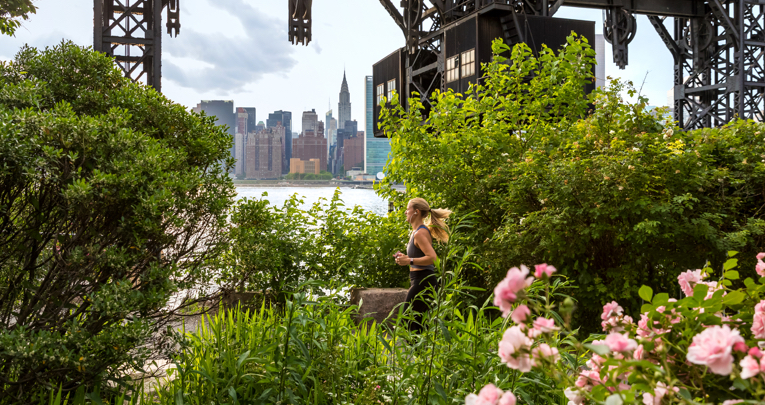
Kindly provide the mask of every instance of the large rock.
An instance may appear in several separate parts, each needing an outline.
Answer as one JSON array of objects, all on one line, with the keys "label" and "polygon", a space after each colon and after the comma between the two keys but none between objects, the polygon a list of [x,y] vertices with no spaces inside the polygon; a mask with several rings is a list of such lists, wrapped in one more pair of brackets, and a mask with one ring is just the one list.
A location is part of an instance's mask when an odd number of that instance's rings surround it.
[{"label": "large rock", "polygon": [[351,290],[351,305],[361,305],[357,313],[354,317],[355,321],[358,323],[363,319],[367,317],[372,317],[379,325],[386,318],[397,305],[405,301],[408,290],[401,288],[359,288]]}]

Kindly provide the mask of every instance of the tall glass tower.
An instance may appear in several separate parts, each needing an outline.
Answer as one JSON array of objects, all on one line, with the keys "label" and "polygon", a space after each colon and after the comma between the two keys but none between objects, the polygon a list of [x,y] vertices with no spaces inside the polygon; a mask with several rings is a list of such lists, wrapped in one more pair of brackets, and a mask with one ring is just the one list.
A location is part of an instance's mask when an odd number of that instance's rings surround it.
[{"label": "tall glass tower", "polygon": [[389,158],[390,150],[389,138],[374,138],[374,109],[373,76],[365,76],[365,135],[364,152],[365,172],[372,175],[376,175],[382,171]]}]

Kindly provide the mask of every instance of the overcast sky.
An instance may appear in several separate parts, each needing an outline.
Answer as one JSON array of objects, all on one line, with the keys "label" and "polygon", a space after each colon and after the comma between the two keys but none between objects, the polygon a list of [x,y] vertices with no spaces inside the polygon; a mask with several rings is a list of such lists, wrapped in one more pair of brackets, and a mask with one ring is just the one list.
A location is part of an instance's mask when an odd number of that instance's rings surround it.
[{"label": "overcast sky", "polygon": [[[299,131],[301,112],[315,108],[321,119],[330,107],[337,118],[337,104],[344,68],[347,73],[352,105],[352,115],[363,128],[364,77],[371,74],[373,64],[403,45],[403,34],[377,0],[314,0],[313,5],[313,41],[307,46],[292,46],[287,39],[287,0],[181,0],[181,31],[179,37],[171,38],[165,33],[163,39],[163,74],[162,89],[166,97],[191,108],[204,99],[232,99],[236,106],[257,108],[257,121],[265,121],[269,112],[284,110],[293,111],[293,131]],[[0,36],[0,59],[11,59],[23,44],[39,47],[54,45],[66,38],[84,46],[91,46],[93,39],[93,0],[34,0],[39,9],[17,32],[14,38]],[[606,75],[633,81],[638,88],[645,81],[643,91],[653,105],[667,105],[666,94],[673,84],[672,57],[646,18],[638,17],[637,37],[630,45],[630,63],[626,70],[619,70],[612,62],[611,48],[608,43]],[[602,11],[563,7],[555,16],[596,21],[596,33],[602,33]]]}]

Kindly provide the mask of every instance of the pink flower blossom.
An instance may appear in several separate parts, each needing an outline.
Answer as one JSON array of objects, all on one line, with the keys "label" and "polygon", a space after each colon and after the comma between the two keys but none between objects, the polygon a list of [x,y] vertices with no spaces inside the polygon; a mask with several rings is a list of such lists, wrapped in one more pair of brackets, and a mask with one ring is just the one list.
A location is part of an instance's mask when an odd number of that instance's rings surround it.
[{"label": "pink flower blossom", "polygon": [[615,352],[619,352],[634,351],[637,347],[637,343],[634,339],[629,339],[627,334],[622,334],[614,332],[608,335],[605,340],[605,344],[608,346],[611,351]]},{"label": "pink flower blossom", "polygon": [[524,324],[526,321],[530,313],[530,309],[525,305],[520,305],[512,312],[511,317],[512,321],[518,324]]},{"label": "pink flower blossom", "polygon": [[643,345],[641,344],[642,345],[638,345],[637,349],[635,350],[633,354],[633,358],[636,360],[641,360],[644,358],[645,352]]},{"label": "pink flower blossom", "polygon": [[559,330],[559,327],[556,326],[554,320],[540,317],[534,320],[533,327],[536,330],[542,333],[548,333]]},{"label": "pink flower blossom", "polygon": [[756,257],[758,260],[762,260],[765,259],[765,252],[761,252],[759,253],[758,253]]},{"label": "pink flower blossom", "polygon": [[584,370],[580,372],[580,373],[575,383],[576,387],[580,388],[584,388],[590,385],[596,385],[602,383],[599,372],[592,370]]},{"label": "pink flower blossom", "polygon": [[763,357],[763,354],[758,347],[752,347],[747,354],[751,356],[759,359],[759,358]]},{"label": "pink flower blossom", "polygon": [[545,263],[541,264],[535,265],[535,276],[536,278],[541,279],[543,274],[548,276],[548,278],[552,276],[552,274],[556,272],[556,268],[552,266],[550,266]]},{"label": "pink flower blossom", "polygon": [[557,348],[552,347],[545,343],[543,343],[537,347],[532,350],[532,362],[534,366],[536,366],[545,361],[549,362],[556,363],[560,360],[559,352]]},{"label": "pink flower blossom", "polygon": [[619,316],[623,315],[623,309],[617,302],[613,301],[610,303],[608,303],[603,306],[603,312],[600,318],[605,321],[609,318],[615,316]]},{"label": "pink flower blossom", "polygon": [[[659,382],[656,387],[653,394],[647,393],[643,393],[643,405],[660,405],[662,400],[669,390],[664,382]],[[675,387],[671,389],[675,392],[679,392],[679,388]]]},{"label": "pink flower blossom", "polygon": [[744,402],[744,400],[724,400],[721,405],[733,405],[738,404]]},{"label": "pink flower blossom", "polygon": [[598,372],[600,372],[602,365],[606,360],[600,356],[594,353],[593,353],[591,357],[586,363],[587,367],[591,370]]},{"label": "pink flower blossom", "polygon": [[492,384],[488,384],[482,388],[478,395],[470,394],[466,397],[465,402],[466,405],[497,405],[500,398],[503,394],[503,391]]},{"label": "pink flower blossom", "polygon": [[760,260],[759,260],[756,265],[755,269],[757,274],[761,276],[761,277],[765,277],[765,262]]},{"label": "pink flower blossom", "polygon": [[503,394],[498,403],[498,405],[516,405],[517,400],[515,395],[512,392],[508,391]]},{"label": "pink flower blossom", "polygon": [[509,368],[518,370],[522,372],[527,372],[531,370],[531,363],[530,352],[532,341],[524,334],[519,326],[513,326],[504,332],[502,339],[499,343],[499,348],[498,353],[502,362],[507,364]]},{"label": "pink flower blossom", "polygon": [[567,388],[564,390],[564,394],[569,401],[569,404],[578,405],[582,405],[586,398],[580,390],[576,390],[571,388]]},{"label": "pink flower blossom", "polygon": [[733,349],[735,351],[743,353],[747,353],[749,348],[748,347],[745,342],[738,342],[734,344]]},{"label": "pink flower blossom", "polygon": [[695,285],[703,280],[701,270],[695,270],[693,271],[689,270],[678,275],[678,281],[682,290],[686,296],[692,296]]},{"label": "pink flower blossom", "polygon": [[765,300],[763,300],[755,305],[754,311],[754,315],[752,324],[751,329],[755,339],[765,339]]},{"label": "pink flower blossom", "polygon": [[731,353],[734,345],[738,342],[744,342],[738,330],[732,329],[727,325],[719,326],[715,325],[706,329],[694,337],[687,354],[687,360],[695,364],[702,365],[706,365],[712,373],[723,375],[729,375],[732,371],[732,366],[734,359]]},{"label": "pink flower blossom", "polygon": [[762,372],[765,372],[765,360],[762,359],[759,361],[753,357],[748,355],[742,359],[739,365],[742,369],[741,374],[741,379],[747,379],[755,376]]},{"label": "pink flower blossom", "polygon": [[494,294],[494,303],[502,312],[502,316],[505,317],[511,312],[513,303],[518,299],[518,293],[529,286],[533,281],[533,277],[527,277],[529,273],[529,269],[525,266],[521,266],[521,268],[514,267],[509,270],[506,277],[495,287]]}]

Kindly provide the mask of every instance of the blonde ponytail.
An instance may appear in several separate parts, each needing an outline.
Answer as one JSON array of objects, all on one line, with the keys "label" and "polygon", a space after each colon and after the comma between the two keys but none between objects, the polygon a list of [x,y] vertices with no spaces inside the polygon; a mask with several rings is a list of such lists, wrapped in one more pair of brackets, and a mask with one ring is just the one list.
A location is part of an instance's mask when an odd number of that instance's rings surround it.
[{"label": "blonde ponytail", "polygon": [[423,216],[423,222],[429,229],[434,238],[438,241],[444,243],[448,242],[449,238],[448,227],[444,220],[448,218],[453,211],[446,209],[431,209],[427,201],[421,198],[415,198],[410,200],[411,206],[421,212]]}]

